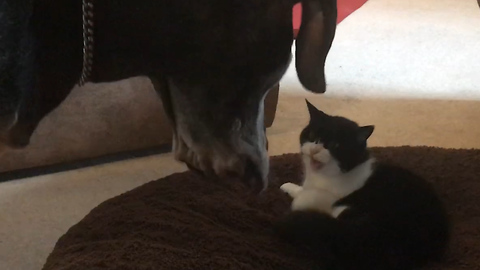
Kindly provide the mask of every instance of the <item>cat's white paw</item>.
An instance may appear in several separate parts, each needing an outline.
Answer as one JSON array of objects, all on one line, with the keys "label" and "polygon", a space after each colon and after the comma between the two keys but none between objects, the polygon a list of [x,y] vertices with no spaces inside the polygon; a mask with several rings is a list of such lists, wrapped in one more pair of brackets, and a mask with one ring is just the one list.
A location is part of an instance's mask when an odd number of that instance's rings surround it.
[{"label": "cat's white paw", "polygon": [[288,182],[283,184],[280,187],[281,190],[290,195],[290,196],[294,198],[302,189],[302,187],[293,183]]},{"label": "cat's white paw", "polygon": [[338,206],[333,208],[332,207],[332,211],[331,215],[335,218],[338,218],[338,215],[339,217],[342,212],[349,208],[346,206]]},{"label": "cat's white paw", "polygon": [[287,193],[292,190],[294,190],[297,186],[298,188],[298,185],[288,182],[283,184],[280,187],[281,190]]}]

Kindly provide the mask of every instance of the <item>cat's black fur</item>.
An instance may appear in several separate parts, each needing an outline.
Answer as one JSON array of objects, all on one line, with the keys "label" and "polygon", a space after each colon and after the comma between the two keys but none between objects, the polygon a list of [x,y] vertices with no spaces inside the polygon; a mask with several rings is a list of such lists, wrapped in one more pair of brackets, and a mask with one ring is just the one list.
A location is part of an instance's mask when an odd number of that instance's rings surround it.
[{"label": "cat's black fur", "polygon": [[[376,161],[372,174],[363,187],[336,202],[335,206],[349,206],[336,219],[327,214],[311,211],[291,211],[276,226],[277,231],[285,240],[317,253],[320,265],[329,270],[337,269],[360,270],[405,270],[423,266],[430,261],[443,258],[449,242],[450,224],[442,202],[430,183],[406,169]],[[346,171],[353,166],[359,165],[369,158],[366,140],[373,130],[371,126],[367,128],[361,128],[354,122],[342,117],[335,117],[327,115],[308,104],[311,116],[310,124],[301,132],[300,143],[320,141],[328,148],[337,144],[336,150],[332,148],[331,155],[335,157]]]}]

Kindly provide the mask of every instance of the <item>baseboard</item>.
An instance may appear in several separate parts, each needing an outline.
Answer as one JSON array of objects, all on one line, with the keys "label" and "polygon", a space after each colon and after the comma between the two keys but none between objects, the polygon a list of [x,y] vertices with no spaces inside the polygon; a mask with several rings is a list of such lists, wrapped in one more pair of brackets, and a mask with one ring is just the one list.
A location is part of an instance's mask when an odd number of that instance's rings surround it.
[{"label": "baseboard", "polygon": [[17,170],[0,173],[0,183],[3,182],[38,176],[68,171],[109,163],[154,155],[167,153],[171,151],[171,144],[165,144],[160,146],[151,148],[132,151],[129,151],[106,155],[88,159],[50,165],[37,167],[28,168]]}]

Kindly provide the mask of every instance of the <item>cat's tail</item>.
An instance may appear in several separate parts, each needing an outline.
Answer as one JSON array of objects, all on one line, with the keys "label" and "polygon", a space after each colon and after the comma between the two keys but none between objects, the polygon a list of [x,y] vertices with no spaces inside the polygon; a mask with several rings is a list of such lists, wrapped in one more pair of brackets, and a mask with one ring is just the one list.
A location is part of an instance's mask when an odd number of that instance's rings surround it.
[{"label": "cat's tail", "polygon": [[342,229],[340,227],[337,221],[328,215],[313,211],[292,211],[276,223],[275,229],[279,236],[290,243],[297,244],[306,245],[311,247],[315,247],[322,244],[325,240],[334,241]]},{"label": "cat's tail", "polygon": [[275,224],[275,229],[277,234],[285,241],[300,248],[305,248],[310,251],[314,251],[319,264],[323,265],[323,269],[354,269],[358,270],[371,269],[385,269],[380,266],[384,263],[378,260],[378,253],[377,246],[372,243],[372,236],[375,232],[374,224],[353,224],[346,220],[336,219],[327,214],[320,213],[316,211],[292,211]]},{"label": "cat's tail", "polygon": [[333,250],[337,246],[341,246],[340,248],[345,249],[355,244],[353,240],[363,238],[360,234],[365,232],[360,232],[358,229],[344,221],[334,218],[327,214],[321,213],[317,211],[309,211],[303,210],[301,211],[293,211],[289,213],[277,222],[275,226],[276,233],[284,240],[292,244],[304,246],[315,249],[323,249],[327,248],[332,251],[337,252],[341,250]]}]

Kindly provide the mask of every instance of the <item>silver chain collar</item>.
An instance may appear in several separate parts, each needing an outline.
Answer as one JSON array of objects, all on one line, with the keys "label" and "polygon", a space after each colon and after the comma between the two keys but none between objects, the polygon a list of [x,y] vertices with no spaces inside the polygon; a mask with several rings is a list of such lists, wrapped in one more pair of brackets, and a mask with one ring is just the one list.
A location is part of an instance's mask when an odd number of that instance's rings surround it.
[{"label": "silver chain collar", "polygon": [[87,82],[89,81],[91,73],[93,60],[93,54],[94,38],[93,33],[94,23],[93,19],[94,15],[93,10],[94,7],[93,2],[95,0],[82,0],[82,8],[83,30],[83,61],[82,72],[78,84],[79,86],[83,86]]}]

